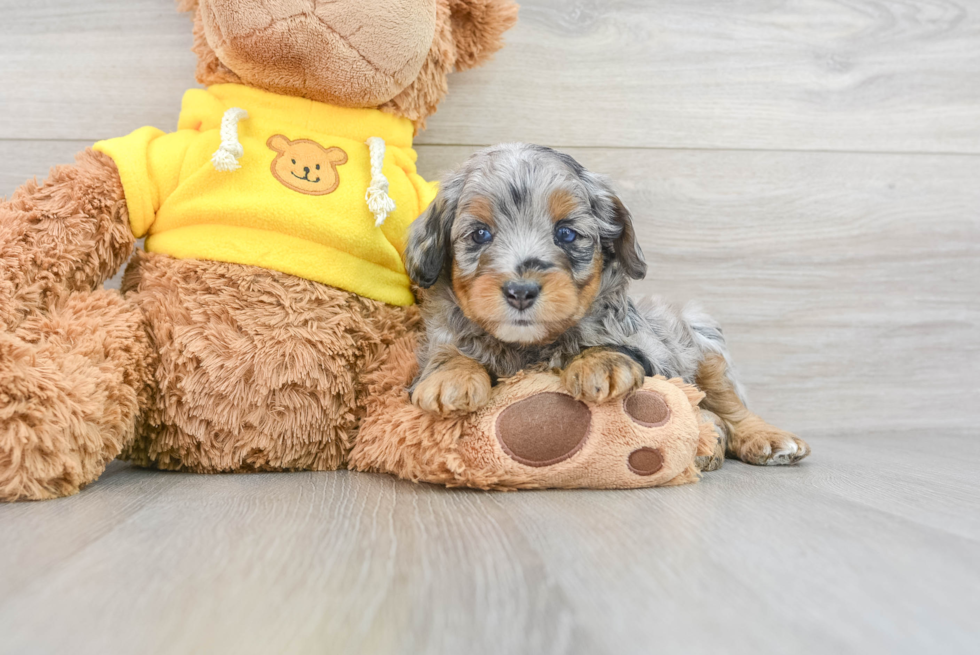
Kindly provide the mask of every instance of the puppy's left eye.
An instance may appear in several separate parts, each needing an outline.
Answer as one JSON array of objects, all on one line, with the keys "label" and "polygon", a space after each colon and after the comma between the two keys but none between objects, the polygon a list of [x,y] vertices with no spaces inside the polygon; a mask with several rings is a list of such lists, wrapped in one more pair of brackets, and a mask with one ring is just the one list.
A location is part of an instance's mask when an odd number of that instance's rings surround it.
[{"label": "puppy's left eye", "polygon": [[559,227],[555,232],[555,236],[556,240],[562,243],[571,243],[575,241],[579,235],[573,229],[566,227]]}]

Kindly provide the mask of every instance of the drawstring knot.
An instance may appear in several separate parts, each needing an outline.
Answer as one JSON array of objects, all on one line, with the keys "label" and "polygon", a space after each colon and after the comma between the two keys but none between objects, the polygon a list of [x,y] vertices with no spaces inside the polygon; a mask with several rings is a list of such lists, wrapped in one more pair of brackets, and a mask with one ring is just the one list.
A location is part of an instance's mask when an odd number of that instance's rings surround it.
[{"label": "drawstring knot", "polygon": [[382,226],[389,214],[395,210],[397,204],[388,196],[389,182],[383,172],[383,165],[386,149],[386,145],[383,139],[379,137],[370,137],[366,142],[369,148],[370,152],[371,182],[367,190],[365,198],[369,209],[375,217],[375,225],[378,227]]},{"label": "drawstring knot", "polygon": [[237,170],[241,167],[238,160],[244,155],[244,149],[239,141],[238,132],[238,122],[249,117],[248,113],[240,108],[234,107],[227,110],[223,116],[220,129],[221,143],[218,149],[212,156],[212,164],[216,171],[229,172]]}]

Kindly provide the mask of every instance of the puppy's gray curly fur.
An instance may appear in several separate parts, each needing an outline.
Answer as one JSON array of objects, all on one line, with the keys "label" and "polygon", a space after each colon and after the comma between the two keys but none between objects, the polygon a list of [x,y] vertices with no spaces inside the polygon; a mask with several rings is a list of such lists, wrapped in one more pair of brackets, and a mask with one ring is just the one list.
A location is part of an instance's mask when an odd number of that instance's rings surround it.
[{"label": "puppy's gray curly fur", "polygon": [[[521,370],[541,367],[564,368],[586,348],[606,346],[630,351],[644,363],[647,373],[693,381],[700,363],[709,352],[729,356],[719,324],[693,304],[681,309],[658,298],[645,298],[635,303],[628,295],[630,278],[642,278],[647,268],[633,231],[631,216],[605,179],[588,171],[568,155],[540,146],[525,144],[503,144],[476,153],[444,181],[437,199],[412,227],[406,253],[406,267],[412,279],[421,286],[421,309],[426,328],[426,339],[419,352],[420,379],[437,365],[445,353],[457,351],[481,363],[492,376],[507,377]],[[558,335],[545,341],[521,338],[520,329],[489,328],[464,312],[452,280],[454,275],[478,276],[491,273],[501,278],[519,278],[530,260],[539,268],[563,270],[581,291],[586,283],[593,254],[601,258],[601,277],[596,295],[582,317]],[[557,223],[547,203],[557,190],[574,200],[575,206],[569,210],[567,224],[579,234],[577,252],[564,248],[553,238]],[[493,244],[477,247],[471,238],[474,230],[485,225],[466,210],[476,198],[491,202],[493,214]],[[519,312],[503,307],[508,319],[517,319]]]}]

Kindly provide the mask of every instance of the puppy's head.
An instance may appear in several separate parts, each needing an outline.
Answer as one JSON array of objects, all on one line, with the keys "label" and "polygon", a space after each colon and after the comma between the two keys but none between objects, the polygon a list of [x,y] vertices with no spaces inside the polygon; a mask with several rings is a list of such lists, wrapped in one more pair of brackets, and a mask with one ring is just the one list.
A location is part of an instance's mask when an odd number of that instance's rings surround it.
[{"label": "puppy's head", "polygon": [[586,315],[604,278],[639,279],[645,275],[646,265],[636,240],[630,213],[602,178],[589,172],[569,156],[544,147],[524,144],[507,144],[478,152],[444,183],[437,198],[411,228],[406,256],[406,270],[418,286],[449,285],[463,314],[501,341],[526,344],[548,344]]}]

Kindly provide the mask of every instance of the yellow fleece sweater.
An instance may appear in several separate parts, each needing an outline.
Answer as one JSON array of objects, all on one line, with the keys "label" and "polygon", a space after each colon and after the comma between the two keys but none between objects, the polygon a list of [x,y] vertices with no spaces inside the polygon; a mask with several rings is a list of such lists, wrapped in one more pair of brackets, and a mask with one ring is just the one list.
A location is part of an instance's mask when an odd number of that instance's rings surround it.
[{"label": "yellow fleece sweater", "polygon": [[[416,174],[412,122],[377,110],[342,108],[295,97],[283,96],[240,85],[224,84],[186,92],[176,132],[168,134],[147,126],[127,136],[97,143],[94,148],[110,156],[119,168],[133,232],[138,237],[146,236],[145,249],[181,258],[212,260],[259,266],[327,284],[393,305],[411,305],[414,300],[402,260],[409,225],[433,200],[437,188]],[[394,208],[380,224],[364,198],[372,181],[370,138],[377,145],[379,137],[384,143],[383,165],[372,179],[377,187],[378,172],[383,173]],[[220,171],[211,159],[229,138],[240,169]],[[237,143],[234,122],[225,126],[225,142],[222,138],[222,120],[231,108],[241,108],[248,114],[237,124]]]}]

